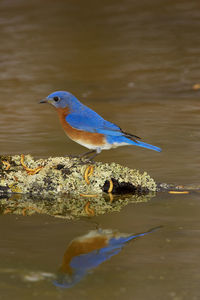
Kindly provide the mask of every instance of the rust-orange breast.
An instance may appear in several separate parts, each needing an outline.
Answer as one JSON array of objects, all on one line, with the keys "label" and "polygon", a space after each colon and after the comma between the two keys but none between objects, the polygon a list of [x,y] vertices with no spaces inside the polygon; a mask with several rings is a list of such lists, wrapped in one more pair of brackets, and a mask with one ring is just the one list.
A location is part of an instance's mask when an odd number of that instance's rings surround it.
[{"label": "rust-orange breast", "polygon": [[106,246],[108,242],[108,238],[104,236],[95,236],[97,237],[85,238],[85,239],[81,241],[78,239],[73,240],[68,247],[64,255],[62,264],[60,268],[60,271],[70,274],[72,274],[72,269],[70,265],[70,263],[74,257],[89,253],[90,253],[95,250],[98,250],[105,247]]},{"label": "rust-orange breast", "polygon": [[67,123],[65,118],[69,113],[69,109],[67,108],[58,108],[55,110],[57,110],[61,124],[67,135],[73,140],[77,142],[94,145],[95,146],[101,146],[105,144],[105,139],[103,134],[97,133],[93,133],[87,132],[80,130],[76,129],[72,127]]}]

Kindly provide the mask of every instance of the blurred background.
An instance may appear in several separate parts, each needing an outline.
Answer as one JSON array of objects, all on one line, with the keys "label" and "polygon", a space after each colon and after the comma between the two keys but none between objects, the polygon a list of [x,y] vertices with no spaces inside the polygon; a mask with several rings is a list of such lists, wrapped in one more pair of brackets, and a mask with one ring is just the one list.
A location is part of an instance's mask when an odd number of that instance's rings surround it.
[{"label": "blurred background", "polygon": [[52,107],[38,104],[39,100],[56,90],[67,90],[74,94],[77,98],[107,119],[117,124],[124,129],[143,138],[143,141],[162,147],[164,152],[158,153],[137,147],[124,147],[109,151],[104,151],[98,159],[104,161],[115,161],[131,167],[149,171],[157,180],[181,183],[196,182],[199,169],[199,101],[200,91],[193,86],[200,83],[199,72],[200,62],[199,58],[200,41],[199,37],[200,21],[200,1],[143,0],[139,1],[97,1],[29,0],[1,0],[0,5],[0,78],[1,92],[0,105],[1,111],[0,126],[1,154],[31,153],[36,156],[54,156],[83,153],[86,149],[67,139],[61,128],[56,114]]},{"label": "blurred background", "polygon": [[[200,0],[127,0],[123,1],[115,0],[75,0],[0,0],[0,128],[1,154],[31,154],[37,157],[60,156],[83,153],[86,149],[68,139],[61,128],[57,115],[51,106],[39,104],[40,100],[55,90],[66,90],[74,94],[78,99],[108,120],[117,124],[126,131],[142,137],[143,141],[163,148],[161,153],[137,147],[122,147],[108,151],[103,151],[96,159],[105,162],[114,161],[126,166],[148,172],[156,181],[177,184],[191,184],[199,183],[200,115]],[[7,214],[0,217],[0,234],[1,238],[0,299],[68,299],[134,299],[154,299],[195,300],[200,299],[199,284],[199,251],[200,243],[199,216],[200,208],[198,191],[185,195],[172,195],[161,193],[148,203],[128,205],[120,214],[111,214],[72,222],[41,215],[29,217],[17,217]],[[29,276],[24,279],[23,274],[33,272],[48,272],[55,274],[67,246],[74,238],[96,228],[97,224],[104,229],[116,229],[124,233],[144,232],[156,226],[163,225],[162,229],[130,244],[119,254],[100,266],[77,286],[71,290],[59,291],[53,286],[52,282]]]}]

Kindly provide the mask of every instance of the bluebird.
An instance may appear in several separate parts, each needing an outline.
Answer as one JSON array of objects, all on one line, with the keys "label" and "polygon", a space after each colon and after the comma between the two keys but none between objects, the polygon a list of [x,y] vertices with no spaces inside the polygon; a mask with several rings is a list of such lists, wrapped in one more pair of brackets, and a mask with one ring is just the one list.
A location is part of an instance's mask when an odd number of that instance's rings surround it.
[{"label": "bluebird", "polygon": [[55,286],[66,288],[71,288],[79,282],[92,270],[111,258],[113,256],[118,254],[123,248],[127,243],[134,239],[144,236],[157,230],[162,227],[157,227],[149,230],[145,232],[136,234],[125,234],[117,232],[112,230],[106,229],[93,230],[85,235],[76,238],[71,241],[66,250],[63,258],[61,267],[60,267],[56,277],[56,280],[53,282]]},{"label": "bluebird", "polygon": [[142,147],[160,152],[161,148],[139,141],[140,137],[123,131],[120,127],[104,119],[97,113],[80,102],[75,96],[70,93],[66,91],[57,91],[50,94],[47,98],[40,101],[40,103],[49,103],[53,105],[56,109],[62,126],[65,132],[69,138],[87,148],[91,150],[81,156],[92,154],[94,154],[89,158],[92,159],[103,150],[107,150],[109,149],[127,145],[133,145]]}]

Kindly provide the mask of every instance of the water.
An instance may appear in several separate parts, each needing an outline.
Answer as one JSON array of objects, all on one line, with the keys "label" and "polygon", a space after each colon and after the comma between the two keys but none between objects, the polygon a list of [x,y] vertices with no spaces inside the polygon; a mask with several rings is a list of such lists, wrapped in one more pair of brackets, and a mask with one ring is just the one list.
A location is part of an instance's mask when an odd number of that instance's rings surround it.
[{"label": "water", "polygon": [[[37,104],[40,100],[55,90],[67,90],[73,93],[84,103],[128,132],[141,136],[144,141],[163,148],[163,153],[158,153],[135,147],[124,147],[109,151],[105,151],[96,159],[107,162],[114,161],[130,167],[145,170],[159,182],[190,184],[199,183],[199,101],[200,91],[192,89],[194,84],[199,83],[200,15],[198,1],[128,1],[122,2],[116,1],[42,1],[7,0],[0,3],[0,54],[1,111],[0,126],[1,154],[30,153],[37,157],[56,156],[85,152],[84,148],[67,139],[61,129],[56,115],[51,106]],[[160,194],[149,203],[131,205],[123,209],[121,213],[68,222],[43,216],[21,217],[6,215],[0,218],[1,240],[0,299],[35,299],[63,299],[69,297],[73,299],[106,299],[110,297],[118,299],[199,299],[199,192],[183,196]],[[55,276],[68,244],[74,239],[96,228],[110,229],[129,234],[143,232],[161,225],[161,229],[148,235],[132,241],[117,255],[95,268],[76,285],[70,289],[58,289],[53,285],[51,276]],[[51,274],[33,283],[28,279],[31,272],[45,272]]]}]

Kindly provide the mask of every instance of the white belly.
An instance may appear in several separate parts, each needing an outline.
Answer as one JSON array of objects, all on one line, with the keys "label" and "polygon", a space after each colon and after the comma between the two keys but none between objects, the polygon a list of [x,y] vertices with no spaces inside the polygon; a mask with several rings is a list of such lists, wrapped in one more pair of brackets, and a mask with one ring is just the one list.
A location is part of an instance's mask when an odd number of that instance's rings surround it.
[{"label": "white belly", "polygon": [[112,144],[106,143],[103,145],[96,145],[88,144],[81,140],[82,141],[77,141],[76,139],[76,142],[85,147],[89,149],[95,150],[99,149],[104,150],[108,150],[114,148],[120,147],[121,146],[125,146],[129,144],[127,143],[114,143]]}]

